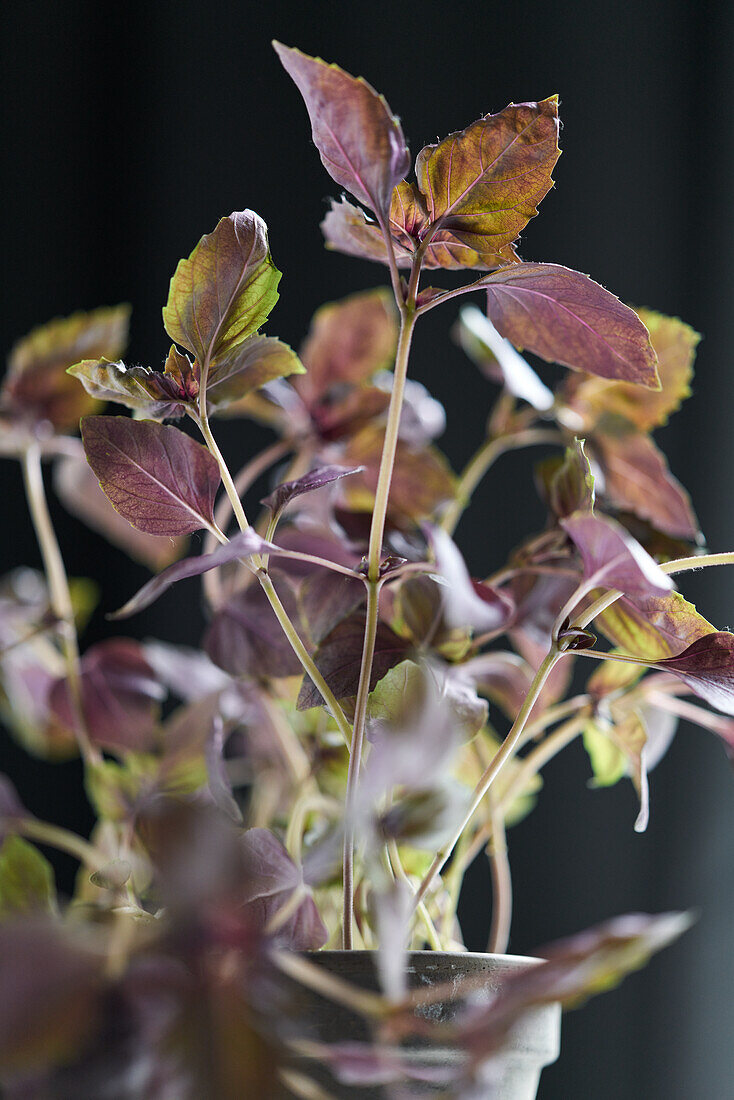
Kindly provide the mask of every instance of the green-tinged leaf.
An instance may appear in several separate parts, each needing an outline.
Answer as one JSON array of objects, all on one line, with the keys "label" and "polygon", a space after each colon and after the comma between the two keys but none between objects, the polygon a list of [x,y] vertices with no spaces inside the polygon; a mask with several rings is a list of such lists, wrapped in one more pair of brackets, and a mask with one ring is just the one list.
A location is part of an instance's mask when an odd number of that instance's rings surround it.
[{"label": "green-tinged leaf", "polygon": [[586,691],[597,699],[621,692],[636,685],[646,670],[643,666],[626,662],[602,661],[588,679],[586,683]]},{"label": "green-tinged leaf", "polygon": [[133,815],[142,795],[147,792],[153,793],[156,789],[158,763],[154,756],[129,752],[123,764],[107,759],[92,764],[86,769],[85,784],[87,795],[98,816],[103,819],[118,822],[129,820]]},{"label": "green-tinged leaf", "polygon": [[381,722],[394,727],[407,724],[414,720],[422,704],[425,686],[425,671],[412,660],[403,660],[387,672],[377,684],[370,694],[368,704],[370,717]]},{"label": "green-tinged leaf", "polygon": [[126,304],[56,319],[34,330],[14,346],[8,359],[8,370],[0,395],[0,408],[21,420],[49,421],[58,432],[76,431],[80,417],[96,410],[97,402],[85,394],[76,381],[67,375],[68,368],[86,358],[115,360],[122,352],[127,341],[130,309]]},{"label": "green-tinged leaf", "polygon": [[35,846],[19,836],[10,835],[6,838],[0,848],[0,915],[6,920],[8,916],[37,912],[56,912],[56,891],[52,866]]},{"label": "green-tinged leaf", "polygon": [[54,489],[65,508],[92,529],[136,560],[156,571],[163,568],[182,555],[186,539],[149,535],[135,528],[116,510],[100,487],[99,481],[83,456],[64,456],[54,464]]},{"label": "green-tinged leaf", "polygon": [[621,511],[629,511],[650,522],[653,527],[667,535],[692,541],[700,540],[699,526],[688,493],[671,473],[664,455],[649,436],[633,431],[621,434],[598,433],[593,441],[604,475],[604,497]]},{"label": "green-tinged leaf", "polygon": [[552,171],[558,157],[558,100],[555,96],[538,103],[512,104],[497,114],[485,116],[461,132],[452,134],[437,144],[425,147],[416,158],[416,178],[424,199],[430,223],[449,230],[458,241],[482,255],[493,255],[514,240],[537,211],[537,205],[552,187]]},{"label": "green-tinged leaf", "polygon": [[689,395],[696,349],[700,336],[688,325],[678,319],[640,308],[637,313],[649,332],[652,345],[658,357],[658,370],[661,386],[659,390],[644,390],[624,382],[609,382],[596,378],[569,378],[568,390],[569,394],[568,403],[590,428],[612,416],[621,416],[641,430],[648,431],[667,422],[668,418]]},{"label": "green-tinged leaf", "polygon": [[338,67],[274,41],[274,47],[283,65],[303,96],[311,122],[313,139],[325,168],[335,182],[344,187],[358,200],[384,216],[387,212],[393,188],[410,170],[410,158],[400,124],[383,98],[363,78],[355,78]]},{"label": "green-tinged leaf", "polygon": [[[414,447],[400,440],[397,447],[395,464],[387,514],[396,522],[420,519],[431,515],[440,504],[452,499],[456,491],[456,480],[444,456],[435,447],[421,446]],[[370,511],[373,505],[384,438],[384,428],[370,424],[348,442],[344,457],[347,464],[365,466],[365,471],[344,481],[344,494],[347,506],[359,511]]]},{"label": "green-tinged leaf", "polygon": [[89,395],[101,402],[115,402],[153,419],[175,418],[184,415],[186,405],[191,403],[192,397],[173,374],[142,367],[126,367],[122,362],[109,362],[105,359],[81,361],[66,372],[79,380]]},{"label": "green-tinged leaf", "polygon": [[213,232],[203,236],[189,258],[180,260],[171,282],[167,305],[162,312],[165,329],[173,340],[195,354],[201,364],[229,353],[263,324],[277,301],[277,287],[280,276],[270,257],[265,223],[254,211],[244,210],[221,219]]},{"label": "green-tinged leaf", "polygon": [[552,513],[559,518],[564,518],[577,511],[584,512],[593,512],[595,500],[594,478],[589,461],[585,452],[583,440],[576,439],[573,446],[566,449],[564,457],[560,460],[554,458],[546,460],[535,469]]},{"label": "green-tinged leaf", "polygon": [[153,535],[182,536],[212,525],[214,500],[220,481],[219,470],[216,461],[204,447],[176,428],[151,421],[135,421],[126,417],[92,416],[82,421],[82,437],[88,462],[98,479],[100,486],[116,510],[137,529]]},{"label": "green-tinged leaf", "polygon": [[309,334],[301,350],[301,357],[307,371],[306,377],[298,380],[297,388],[310,402],[342,383],[357,384],[364,383],[379,371],[392,366],[397,346],[398,324],[392,294],[384,288],[377,288],[322,306],[313,317]]},{"label": "green-tinged leaf", "polygon": [[583,732],[583,742],[591,764],[593,775],[592,786],[605,787],[615,785],[627,772],[627,759],[625,754],[622,750],[612,739],[604,727],[594,720],[588,720]]},{"label": "green-tinged leaf", "polygon": [[304,368],[295,352],[286,344],[275,338],[256,335],[250,337],[216,360],[210,372],[207,393],[207,401],[213,412],[221,412],[266,384],[280,378],[304,373]]},{"label": "green-tinged leaf", "polygon": [[582,273],[554,264],[523,263],[491,273],[482,280],[487,292],[489,318],[497,330],[517,347],[527,349],[547,360],[592,374],[631,382],[657,390],[659,386],[655,355],[647,330],[635,313],[611,293]]},{"label": "green-tinged leaf", "polygon": [[[341,622],[324,638],[316,651],[314,659],[317,667],[338,700],[356,696],[359,682],[365,627],[365,612],[357,611]],[[377,628],[374,657],[370,679],[370,690],[374,690],[378,682],[394,666],[404,660],[411,648],[408,643],[397,635],[381,621]],[[298,699],[298,709],[303,710],[323,704],[322,697],[309,678],[305,676]]]},{"label": "green-tinged leaf", "polygon": [[696,611],[695,606],[687,601],[676,591],[665,595],[630,598],[624,595],[595,619],[595,623],[620,651],[653,662],[672,656],[678,653],[693,641],[715,632],[715,627]]}]

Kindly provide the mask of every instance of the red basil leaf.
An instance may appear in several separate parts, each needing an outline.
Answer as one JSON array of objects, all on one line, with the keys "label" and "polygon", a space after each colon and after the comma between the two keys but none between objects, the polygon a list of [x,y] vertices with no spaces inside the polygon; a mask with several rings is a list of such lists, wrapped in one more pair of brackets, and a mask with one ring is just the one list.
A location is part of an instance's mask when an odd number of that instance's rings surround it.
[{"label": "red basil leaf", "polygon": [[523,263],[487,275],[482,283],[487,289],[489,318],[497,330],[517,347],[526,348],[547,360],[603,377],[617,379],[659,389],[655,355],[648,332],[636,314],[611,293],[583,274],[555,264]]},{"label": "red basil leaf", "polygon": [[343,478],[361,472],[365,467],[348,467],[332,465],[315,468],[296,480],[283,483],[266,497],[262,499],[261,503],[270,509],[273,514],[280,513],[291,501],[304,494],[309,493]]},{"label": "red basil leaf", "polygon": [[574,542],[582,558],[585,577],[589,579],[598,574],[600,587],[617,588],[630,595],[645,597],[668,592],[674,587],[671,579],[621,525],[611,519],[582,512],[577,512],[559,522]]},{"label": "red basil leaf", "polygon": [[[234,595],[214,616],[204,639],[204,648],[214,663],[234,676],[275,677],[297,675],[301,670],[301,664],[291,647],[260,584],[253,584],[245,590]],[[291,620],[303,636],[299,607],[294,590],[283,574],[274,574],[273,578],[279,596]]]},{"label": "red basil leaf", "polygon": [[410,170],[410,157],[399,121],[392,114],[385,100],[363,78],[355,78],[338,67],[274,41],[274,47],[284,67],[296,84],[304,99],[312,125],[312,136],[324,166],[336,183],[350,191],[358,200],[383,215],[387,214],[393,188]]},{"label": "red basil leaf", "polygon": [[671,672],[677,676],[695,693],[717,709],[729,715],[734,715],[734,634],[727,632],[714,632],[698,639],[677,655],[657,662],[655,667]]},{"label": "red basil leaf", "polygon": [[126,417],[92,416],[82,420],[82,437],[88,461],[106,495],[118,512],[136,528],[150,534],[176,536],[189,534],[213,523],[213,506],[220,479],[217,463],[205,448],[174,427],[161,425],[153,421],[135,421]]}]

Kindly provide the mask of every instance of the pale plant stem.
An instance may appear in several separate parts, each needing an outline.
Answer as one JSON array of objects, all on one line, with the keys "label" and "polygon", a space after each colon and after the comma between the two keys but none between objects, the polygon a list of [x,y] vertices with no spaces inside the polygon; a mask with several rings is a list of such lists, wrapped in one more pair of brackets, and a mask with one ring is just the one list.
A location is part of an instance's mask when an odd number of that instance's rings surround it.
[{"label": "pale plant stem", "polygon": [[589,706],[592,701],[591,696],[587,694],[580,694],[547,709],[541,718],[527,725],[518,744],[519,748],[542,733],[550,726],[564,719]]},{"label": "pale plant stem", "polygon": [[10,832],[16,832],[39,843],[66,853],[93,871],[100,870],[109,862],[108,858],[102,855],[90,844],[82,838],[62,827],[33,818],[13,819],[8,827]]},{"label": "pale plant stem", "polygon": [[[304,669],[322,696],[347,744],[351,748],[352,731],[342,709],[313,660],[278,596],[269,575],[258,568],[253,555],[253,563],[250,567],[256,572],[258,579],[286,637]],[[234,514],[242,531],[247,530],[249,526],[227,465],[213,437],[205,415],[200,415],[197,421],[208,448],[218,462],[224,487],[231,502]],[[202,391],[205,405],[204,373],[202,371]]]},{"label": "pale plant stem", "polygon": [[287,765],[295,784],[304,784],[310,779],[311,767],[309,759],[295,733],[287,721],[278,703],[266,697],[265,707],[280,747],[283,758]]},{"label": "pale plant stem", "polygon": [[461,474],[454,499],[444,514],[440,525],[448,534],[452,535],[475,490],[495,461],[503,454],[514,449],[547,443],[557,443],[562,439],[557,431],[538,429],[529,429],[510,436],[505,436],[486,440],[470,460]]},{"label": "pale plant stem", "polygon": [[[415,892],[412,884],[403,866],[397,842],[393,838],[386,843],[389,866],[396,880],[402,882],[411,894]],[[417,908],[417,913],[425,932],[426,939],[432,950],[439,951],[444,950],[439,934],[425,904],[421,901]]]},{"label": "pale plant stem", "polygon": [[294,1070],[281,1068],[278,1072],[280,1079],[292,1094],[302,1100],[336,1100],[334,1094],[327,1091],[306,1075]]},{"label": "pale plant stem", "polygon": [[436,307],[458,296],[480,290],[485,288],[484,277],[473,282],[461,286],[448,291],[438,297],[428,301],[418,309],[418,315],[421,316]]},{"label": "pale plant stem", "polygon": [[731,719],[707,710],[694,704],[662,692],[650,692],[646,700],[653,706],[663,709],[684,719],[709,729],[713,732],[722,735],[730,735],[731,727]]},{"label": "pale plant stem", "polygon": [[313,660],[278,596],[272,581],[267,573],[258,572],[258,579],[287,639],[299,660],[304,670],[311,679],[327,705],[351,752],[352,730],[340,705]]},{"label": "pale plant stem", "polygon": [[490,809],[491,835],[487,849],[491,878],[493,899],[491,925],[487,949],[489,953],[502,954],[506,952],[509,941],[511,927],[513,900],[512,880],[508,855],[503,814],[490,795]]},{"label": "pale plant stem", "polygon": [[445,887],[447,902],[441,923],[442,936],[446,940],[451,937],[452,926],[456,920],[457,911],[459,902],[464,871],[466,865],[464,857],[470,843],[468,834],[464,832],[456,847],[452,864],[446,876]]},{"label": "pale plant stem", "polygon": [[379,581],[369,581],[367,589],[366,621],[352,739],[352,744],[348,768],[345,808],[345,824],[343,858],[343,946],[345,950],[351,950],[354,914],[353,890],[354,886],[354,820],[364,738],[369,691],[379,613],[379,594],[381,585]]},{"label": "pale plant stem", "polygon": [[393,383],[377,485],[370,534],[368,558],[370,579],[375,582],[378,577],[390,489],[398,441],[400,422],[412,337],[415,324],[415,311],[406,306],[401,312],[400,330],[394,370]]},{"label": "pale plant stem", "polygon": [[449,841],[439,850],[421,884],[416,897],[418,902],[423,900],[435,877],[439,873],[450,856],[459,839],[469,824],[496,776],[507,761],[513,755],[533,707],[547,679],[555,665],[563,655],[554,644],[542,662],[535,675],[534,679],[509,733],[477,784],[473,793],[469,810]]},{"label": "pale plant stem", "polygon": [[81,685],[80,655],[72,601],[65,567],[48,508],[44,486],[40,447],[34,444],[23,453],[22,464],[26,497],[44,566],[52,612],[57,620],[65,660],[70,700],[74,717],[75,733],[81,754],[87,764],[97,764],[103,756],[90,740],[84,715]]}]

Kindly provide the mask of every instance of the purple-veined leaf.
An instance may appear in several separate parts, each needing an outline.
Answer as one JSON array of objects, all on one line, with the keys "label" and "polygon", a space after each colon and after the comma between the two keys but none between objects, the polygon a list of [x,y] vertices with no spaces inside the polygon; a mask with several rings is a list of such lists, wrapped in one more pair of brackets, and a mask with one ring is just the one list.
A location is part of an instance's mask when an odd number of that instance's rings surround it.
[{"label": "purple-veined leaf", "polygon": [[658,357],[658,370],[661,386],[659,390],[644,389],[624,382],[615,382],[593,377],[570,376],[566,383],[566,401],[589,429],[603,424],[611,416],[620,416],[644,432],[666,423],[668,418],[689,394],[696,348],[701,336],[681,320],[640,308],[637,313],[649,332],[652,345]]},{"label": "purple-veined leaf", "polygon": [[310,636],[317,645],[340,622],[364,602],[366,595],[365,586],[361,579],[353,578],[324,569],[318,569],[304,578],[299,590],[299,599],[303,617],[308,626]]},{"label": "purple-veined leaf", "polygon": [[459,1022],[459,1042],[477,1063],[500,1051],[512,1027],[522,1015],[534,1007],[559,1002],[565,1008],[577,1007],[590,997],[614,987],[628,974],[642,967],[653,954],[672,943],[691,926],[693,918],[688,913],[673,912],[656,915],[632,914],[617,918],[542,950],[545,961],[508,978],[496,998],[485,1008],[468,1012],[464,1023]]},{"label": "purple-veined leaf", "polygon": [[430,528],[429,537],[436,561],[437,571],[444,579],[446,586],[444,597],[444,618],[451,627],[470,627],[478,633],[500,631],[508,625],[514,610],[514,604],[508,595],[487,585],[472,580],[459,550],[449,535],[440,528]]},{"label": "purple-veined leaf", "polygon": [[283,65],[303,96],[311,122],[313,139],[325,168],[335,182],[344,187],[356,198],[383,216],[387,214],[393,189],[410,169],[410,157],[399,121],[392,114],[385,100],[363,78],[355,78],[338,67],[274,41],[274,47]]},{"label": "purple-veined leaf", "polygon": [[[234,676],[275,677],[297,675],[301,670],[301,665],[282,629],[266,596],[259,584],[251,584],[248,588],[235,594],[213,617],[204,640],[204,649],[214,663]],[[270,570],[279,597],[300,635],[304,634],[300,620],[300,611],[295,592],[286,577]]]},{"label": "purple-veined leaf", "polygon": [[642,597],[655,596],[669,592],[674,586],[671,579],[621,525],[611,519],[582,512],[578,512],[561,520],[560,524],[576,545],[582,560],[586,579],[596,577],[600,586],[607,588],[618,588],[629,595]]},{"label": "purple-veined leaf", "polygon": [[494,327],[517,347],[526,348],[547,360],[603,377],[623,380],[655,389],[659,388],[655,354],[647,330],[633,310],[586,275],[555,264],[523,263],[489,274],[481,283],[487,290],[488,316]]},{"label": "purple-veined leaf", "polygon": [[696,541],[700,538],[699,526],[687,492],[670,472],[665,457],[649,436],[634,431],[619,435],[599,432],[593,441],[604,475],[604,496],[616,507],[623,511],[630,511],[651,523],[653,527],[671,536]]},{"label": "purple-veined leaf", "polygon": [[66,372],[78,380],[89,395],[97,401],[121,404],[149,418],[159,420],[182,417],[185,412],[185,405],[191,403],[192,397],[186,391],[179,380],[169,373],[136,366],[127,367],[121,362],[110,362],[106,359],[81,361]]},{"label": "purple-veined leaf", "polygon": [[500,382],[514,396],[523,400],[539,411],[546,412],[553,406],[554,395],[543,383],[532,368],[507,339],[501,336],[487,317],[475,306],[466,306],[460,312],[460,318],[456,331],[459,343],[468,356],[478,365],[484,374]]},{"label": "purple-veined leaf", "polygon": [[[358,689],[365,629],[365,613],[358,610],[340,622],[320,643],[314,658],[317,667],[338,700],[355,696]],[[397,635],[384,622],[378,622],[375,651],[370,680],[370,690],[374,689],[378,681],[395,665],[406,658],[411,648],[408,642]],[[303,710],[323,704],[322,697],[309,678],[305,676],[297,702],[298,709]]]},{"label": "purple-veined leaf", "polygon": [[280,908],[286,904],[295,890],[304,890],[303,901],[277,934],[290,949],[297,951],[317,950],[327,941],[328,933],[320,918],[310,895],[304,888],[302,875],[277,837],[266,828],[248,829],[241,838],[241,844],[245,882],[243,900],[246,910],[256,916],[258,925],[264,930],[275,919]]},{"label": "purple-veined leaf", "polygon": [[276,338],[253,334],[217,358],[210,372],[207,393],[207,401],[212,412],[232,414],[232,406],[259,388],[278,379],[304,373],[304,367],[290,347]]},{"label": "purple-veined leaf", "polygon": [[221,219],[213,232],[203,236],[189,258],[180,261],[171,280],[168,301],[163,311],[164,327],[173,340],[195,354],[201,364],[229,353],[263,324],[277,301],[277,287],[280,276],[270,257],[265,222],[252,210],[243,210]]},{"label": "purple-veined leaf", "polygon": [[734,716],[734,633],[716,631],[697,639],[679,654],[658,661],[654,667],[673,673],[687,685],[692,691],[718,710]]},{"label": "purple-veined leaf", "polygon": [[287,505],[293,500],[304,494],[317,490],[350,475],[362,472],[364,467],[349,467],[334,465],[330,465],[315,468],[296,480],[283,483],[259,502],[269,508],[274,515],[280,514]]},{"label": "purple-veined leaf", "polygon": [[176,428],[151,421],[135,421],[127,417],[91,416],[82,421],[82,437],[88,461],[106,495],[117,511],[135,527],[149,534],[176,536],[185,535],[212,525],[214,500],[220,481],[219,469],[215,460],[204,447]]},{"label": "purple-veined leaf", "polygon": [[537,103],[512,104],[496,115],[487,115],[465,129],[421,150],[416,159],[416,179],[424,200],[430,224],[449,230],[458,241],[482,255],[495,255],[504,246],[512,243],[537,211],[537,205],[552,187],[552,171],[558,157],[558,98],[554,96]]},{"label": "purple-veined leaf", "polygon": [[60,457],[54,465],[54,489],[65,508],[88,526],[135,559],[155,570],[163,568],[179,557],[185,544],[184,539],[150,535],[134,527],[116,510],[100,487],[98,480],[83,455]]},{"label": "purple-veined leaf", "polygon": [[[165,694],[146,658],[142,645],[132,639],[115,638],[103,641],[92,647],[82,657],[80,668],[80,690],[85,724],[92,742],[113,750],[146,751],[153,743],[160,704]],[[67,679],[59,679],[51,688],[49,700],[52,711],[61,722],[70,728],[75,727],[74,713]]]},{"label": "purple-veined leaf", "polygon": [[310,405],[334,387],[344,383],[363,384],[378,372],[392,366],[397,346],[398,328],[395,307],[391,293],[385,288],[377,288],[349,296],[339,301],[326,304],[315,313],[308,336],[301,349],[301,359],[308,373],[296,381],[297,388]]},{"label": "purple-veined leaf", "polygon": [[15,344],[9,356],[7,373],[0,392],[0,409],[20,421],[49,421],[58,432],[76,431],[80,417],[96,410],[98,406],[66,372],[68,368],[85,358],[100,358],[117,359],[127,343],[130,308],[126,304],[56,319],[36,329]]}]

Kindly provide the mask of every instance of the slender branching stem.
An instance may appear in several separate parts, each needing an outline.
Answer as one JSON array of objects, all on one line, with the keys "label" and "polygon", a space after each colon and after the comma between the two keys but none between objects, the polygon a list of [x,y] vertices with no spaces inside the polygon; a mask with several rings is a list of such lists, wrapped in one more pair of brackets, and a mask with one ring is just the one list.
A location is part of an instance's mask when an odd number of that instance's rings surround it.
[{"label": "slender branching stem", "polygon": [[69,694],[74,718],[75,732],[80,751],[86,763],[97,763],[102,759],[101,754],[89,738],[84,715],[81,685],[80,656],[73,606],[65,567],[48,508],[44,486],[40,447],[33,443],[23,454],[22,463],[25,491],[30,513],[43,561],[52,613],[56,616],[64,656]]},{"label": "slender branching stem", "polygon": [[506,952],[509,941],[511,927],[513,900],[512,880],[507,848],[504,815],[490,796],[491,834],[487,848],[487,855],[490,867],[493,900],[491,925],[487,949],[489,953],[502,954]]},{"label": "slender branching stem", "polygon": [[348,770],[345,809],[345,824],[343,858],[343,890],[344,894],[343,945],[345,950],[351,949],[354,914],[353,886],[354,856],[354,823],[358,785],[365,731],[367,708],[379,613],[379,594],[381,585],[379,581],[370,581],[367,587],[366,621],[357,698],[356,702],[353,737]]},{"label": "slender branching stem", "polygon": [[507,736],[475,787],[468,812],[448,842],[440,848],[421,884],[416,897],[418,902],[423,900],[435,877],[440,872],[452,853],[459,839],[468,825],[500,770],[513,755],[533,707],[539,696],[548,677],[563,655],[554,642],[536,673],[527,695]]},{"label": "slender branching stem", "polygon": [[456,493],[454,499],[446,510],[441,521],[441,526],[448,534],[452,535],[475,490],[498,457],[511,450],[542,444],[562,442],[562,437],[557,431],[537,428],[527,430],[511,435],[492,438],[485,441],[470,460],[460,475]]},{"label": "slender branching stem", "polygon": [[92,871],[101,870],[110,860],[82,838],[62,827],[34,818],[21,818],[12,820],[11,830],[41,844],[66,853]]}]

